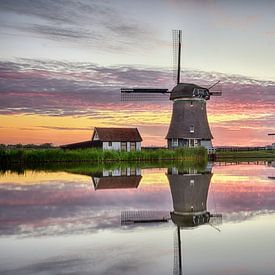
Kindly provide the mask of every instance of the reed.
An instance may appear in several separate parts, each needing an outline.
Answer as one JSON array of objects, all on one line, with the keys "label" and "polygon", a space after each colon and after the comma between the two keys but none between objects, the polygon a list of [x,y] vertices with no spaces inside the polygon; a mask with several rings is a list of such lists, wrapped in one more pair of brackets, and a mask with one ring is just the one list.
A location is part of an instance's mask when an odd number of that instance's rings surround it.
[{"label": "reed", "polygon": [[110,162],[115,161],[115,162],[126,161],[150,161],[173,160],[180,160],[196,162],[204,162],[207,158],[207,153],[205,149],[201,147],[196,148],[183,148],[175,150],[168,150],[164,149],[154,150],[146,150],[126,152],[124,151],[104,151],[97,149],[61,150],[63,149],[22,149],[0,150],[0,157],[1,163],[36,163],[59,162],[88,162],[90,161],[100,163]]}]

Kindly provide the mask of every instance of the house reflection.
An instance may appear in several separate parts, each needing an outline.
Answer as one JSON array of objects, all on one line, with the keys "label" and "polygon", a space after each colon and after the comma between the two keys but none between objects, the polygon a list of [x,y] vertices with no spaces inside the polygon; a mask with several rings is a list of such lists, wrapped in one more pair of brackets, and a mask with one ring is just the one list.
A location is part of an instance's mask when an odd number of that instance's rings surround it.
[{"label": "house reflection", "polygon": [[108,170],[109,169],[104,169],[100,172],[94,173],[92,175],[92,179],[94,186],[95,190],[112,189],[119,189],[136,188],[138,187],[142,177],[141,174],[141,169],[139,168],[132,168],[129,167],[125,168],[119,168]]}]

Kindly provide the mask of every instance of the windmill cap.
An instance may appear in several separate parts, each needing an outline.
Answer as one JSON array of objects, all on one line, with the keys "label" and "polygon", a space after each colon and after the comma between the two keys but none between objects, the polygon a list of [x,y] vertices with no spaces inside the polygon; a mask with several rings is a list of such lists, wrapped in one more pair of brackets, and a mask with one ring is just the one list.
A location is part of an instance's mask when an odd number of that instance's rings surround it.
[{"label": "windmill cap", "polygon": [[191,212],[189,215],[184,215],[178,214],[174,212],[170,212],[171,218],[174,224],[175,224],[180,227],[184,228],[191,227],[195,227],[204,224],[209,223],[210,217],[210,213],[207,211],[204,212],[206,213],[199,214],[195,214],[195,212],[192,216]]},{"label": "windmill cap", "polygon": [[206,99],[206,100],[210,98],[210,94],[208,89],[197,85],[196,84],[186,83],[179,83],[173,88],[171,93],[170,100],[173,100],[183,98],[202,98]]}]

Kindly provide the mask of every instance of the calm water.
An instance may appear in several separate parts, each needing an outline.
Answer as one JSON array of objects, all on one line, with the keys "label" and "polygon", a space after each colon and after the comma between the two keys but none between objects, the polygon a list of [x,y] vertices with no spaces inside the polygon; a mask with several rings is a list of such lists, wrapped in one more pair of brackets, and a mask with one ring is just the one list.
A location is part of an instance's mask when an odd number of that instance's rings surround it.
[{"label": "calm water", "polygon": [[[0,274],[162,274],[227,274],[275,274],[275,165],[264,163],[225,165],[216,163],[201,171],[176,167],[147,169],[123,169],[101,170],[81,174],[65,172],[27,171],[21,174],[8,171],[0,175]],[[164,219],[168,222],[148,222],[148,220]],[[120,219],[127,216],[128,222]]]}]

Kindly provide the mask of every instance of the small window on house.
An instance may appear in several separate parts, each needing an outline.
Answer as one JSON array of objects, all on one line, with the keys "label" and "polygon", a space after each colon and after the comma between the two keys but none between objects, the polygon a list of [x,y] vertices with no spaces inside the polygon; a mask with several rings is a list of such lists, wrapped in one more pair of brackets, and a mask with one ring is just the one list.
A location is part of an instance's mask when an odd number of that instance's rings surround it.
[{"label": "small window on house", "polygon": [[124,168],[122,169],[121,170],[121,176],[126,176],[127,174],[127,170],[128,169]]},{"label": "small window on house", "polygon": [[190,133],[194,133],[194,125],[191,125],[190,128]]},{"label": "small window on house", "polygon": [[127,151],[127,143],[125,142],[121,142],[121,151]]},{"label": "small window on house", "polygon": [[110,147],[112,146],[112,142],[109,141],[108,144],[109,148]]},{"label": "small window on house", "polygon": [[136,149],[136,143],[134,142],[130,142],[130,151],[135,151]]},{"label": "small window on house", "polygon": [[136,169],[135,168],[131,168],[130,171],[130,175],[133,176],[131,175],[136,175]]},{"label": "small window on house", "polygon": [[191,101],[190,105],[193,106],[193,101]]}]

